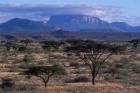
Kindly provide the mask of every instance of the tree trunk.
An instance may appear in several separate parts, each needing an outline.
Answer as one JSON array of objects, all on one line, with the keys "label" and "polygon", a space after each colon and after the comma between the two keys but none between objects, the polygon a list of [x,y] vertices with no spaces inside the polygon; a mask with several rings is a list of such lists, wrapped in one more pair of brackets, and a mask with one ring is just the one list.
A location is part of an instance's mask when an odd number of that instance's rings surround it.
[{"label": "tree trunk", "polygon": [[47,86],[47,82],[44,82],[45,89]]},{"label": "tree trunk", "polygon": [[95,78],[96,77],[92,76],[92,85],[95,85]]},{"label": "tree trunk", "polygon": [[97,72],[93,71],[92,72],[92,85],[95,85],[95,81],[96,75],[95,73]]}]

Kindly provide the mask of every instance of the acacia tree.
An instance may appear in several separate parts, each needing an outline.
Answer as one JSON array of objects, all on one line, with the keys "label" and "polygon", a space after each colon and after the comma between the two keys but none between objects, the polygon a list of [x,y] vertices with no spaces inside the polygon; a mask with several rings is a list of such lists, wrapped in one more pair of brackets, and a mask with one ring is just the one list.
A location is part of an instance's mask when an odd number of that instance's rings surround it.
[{"label": "acacia tree", "polygon": [[66,52],[72,52],[76,54],[89,68],[91,73],[92,78],[92,82],[93,86],[95,84],[95,80],[97,76],[98,75],[100,70],[102,66],[107,60],[108,58],[109,60],[109,57],[115,53],[117,53],[117,52],[122,50],[123,48],[120,46],[111,45],[107,44],[98,44],[94,42],[90,41],[90,42],[85,41],[81,42],[80,40],[80,44],[72,45],[74,46],[68,47],[66,48]]},{"label": "acacia tree", "polygon": [[50,79],[53,75],[61,75],[65,74],[65,70],[60,66],[55,64],[56,65],[50,66],[35,66],[30,68],[26,71],[23,72],[23,74],[25,74],[29,76],[30,77],[34,76],[39,78],[43,81],[44,85],[45,89],[46,88],[48,83]]}]

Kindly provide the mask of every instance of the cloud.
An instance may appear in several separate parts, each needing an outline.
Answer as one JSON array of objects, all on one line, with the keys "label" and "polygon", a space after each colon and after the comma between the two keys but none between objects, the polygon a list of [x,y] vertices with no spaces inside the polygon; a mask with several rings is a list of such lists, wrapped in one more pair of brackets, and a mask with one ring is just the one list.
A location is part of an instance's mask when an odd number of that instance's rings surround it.
[{"label": "cloud", "polygon": [[106,21],[112,22],[113,21],[124,21],[129,22],[133,24],[135,24],[134,20],[135,21],[136,21],[134,17],[129,20],[129,18],[125,17],[124,18],[124,14],[121,8],[120,7],[108,6],[101,6],[93,4],[91,5],[60,5],[61,4],[53,5],[55,4],[51,5],[52,4],[48,5],[42,4],[38,5],[34,5],[20,4],[0,4],[0,22],[3,22],[16,17],[20,18],[24,18],[33,20],[42,21],[47,21],[49,18],[49,16],[56,15],[66,14],[85,15],[90,15],[98,17]]}]

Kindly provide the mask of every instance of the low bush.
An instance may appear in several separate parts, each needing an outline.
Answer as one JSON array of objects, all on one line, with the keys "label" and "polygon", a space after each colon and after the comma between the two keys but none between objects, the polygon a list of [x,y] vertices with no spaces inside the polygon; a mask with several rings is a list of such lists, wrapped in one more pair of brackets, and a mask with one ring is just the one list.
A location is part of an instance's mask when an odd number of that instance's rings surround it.
[{"label": "low bush", "polygon": [[67,83],[71,83],[84,82],[89,82],[90,81],[89,78],[88,78],[84,76],[79,76],[72,79],[64,81]]},{"label": "low bush", "polygon": [[16,90],[19,91],[26,91],[35,90],[37,88],[33,85],[18,85],[17,87],[16,85]]},{"label": "low bush", "polygon": [[103,78],[108,81],[112,81],[114,78],[110,75],[108,75]]},{"label": "low bush", "polygon": [[111,75],[108,75],[104,77],[104,79],[109,81],[116,80],[116,79],[122,81],[128,81],[130,77],[128,70],[122,69],[114,69],[113,71],[112,69]]},{"label": "low bush", "polygon": [[70,66],[78,67],[79,65],[79,63],[74,62],[70,62]]},{"label": "low bush", "polygon": [[132,64],[132,71],[135,73],[140,73],[140,64]]},{"label": "low bush", "polygon": [[14,89],[13,88],[15,84],[13,80],[14,79],[8,78],[3,78],[2,81],[1,88],[4,90]]}]

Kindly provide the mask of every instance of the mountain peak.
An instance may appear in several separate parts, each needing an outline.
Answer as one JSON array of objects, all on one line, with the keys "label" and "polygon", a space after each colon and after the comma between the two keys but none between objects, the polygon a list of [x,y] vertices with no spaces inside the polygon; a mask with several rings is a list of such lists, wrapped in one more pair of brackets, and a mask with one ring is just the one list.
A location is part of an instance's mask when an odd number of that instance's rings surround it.
[{"label": "mountain peak", "polygon": [[53,16],[52,16],[48,22],[48,25],[51,26],[55,27],[59,27],[65,30],[75,30],[73,31],[78,30],[82,30],[91,29],[95,31],[104,31],[102,30],[107,31],[111,31],[113,29],[109,23],[98,18],[93,16],[87,15],[55,15]]}]

